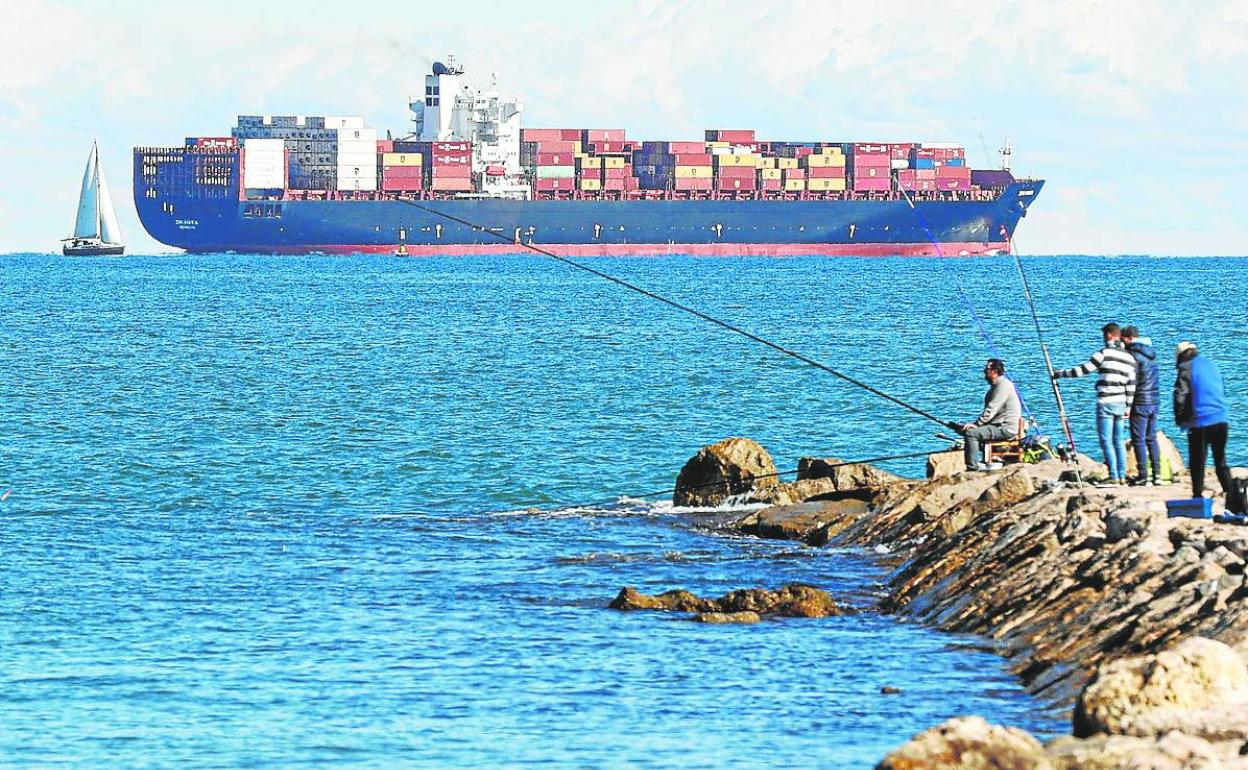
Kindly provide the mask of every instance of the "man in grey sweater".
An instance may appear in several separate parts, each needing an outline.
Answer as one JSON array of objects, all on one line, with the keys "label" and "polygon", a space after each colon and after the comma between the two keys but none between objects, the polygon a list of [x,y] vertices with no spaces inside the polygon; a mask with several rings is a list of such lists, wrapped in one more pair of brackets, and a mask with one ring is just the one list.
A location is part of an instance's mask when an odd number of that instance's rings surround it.
[{"label": "man in grey sweater", "polygon": [[1005,363],[999,359],[989,359],[984,370],[984,377],[990,386],[984,400],[984,407],[980,415],[973,421],[957,427],[964,437],[964,459],[968,470],[987,470],[988,466],[982,461],[981,444],[985,442],[1009,440],[1017,436],[1022,413],[1021,403],[1015,385],[1005,375]]}]

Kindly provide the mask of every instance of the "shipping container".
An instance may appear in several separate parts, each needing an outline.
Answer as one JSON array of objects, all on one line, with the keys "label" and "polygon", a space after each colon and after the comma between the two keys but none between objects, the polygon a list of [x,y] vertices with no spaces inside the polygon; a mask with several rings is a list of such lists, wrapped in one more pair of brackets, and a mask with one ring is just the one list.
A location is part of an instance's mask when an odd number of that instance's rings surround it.
[{"label": "shipping container", "polygon": [[807,189],[811,191],[825,192],[828,191],[844,191],[848,188],[845,178],[811,178],[806,181]]},{"label": "shipping container", "polygon": [[433,179],[428,188],[435,191],[458,192],[471,192],[473,188],[471,179],[466,177],[448,177]]},{"label": "shipping container", "polygon": [[717,130],[706,130],[705,135],[707,142],[716,141],[720,141],[732,143],[753,143],[755,140],[755,131],[742,129],[719,129]]},{"label": "shipping container", "polygon": [[603,164],[602,162],[603,158],[593,157],[584,157],[578,159],[577,162],[578,167],[582,169],[601,169]]},{"label": "shipping container", "polygon": [[855,165],[854,174],[855,179],[891,178],[891,168],[888,166],[859,166]]},{"label": "shipping container", "polygon": [[937,178],[935,182],[937,190],[948,191],[969,190],[971,186],[969,179],[951,178]]},{"label": "shipping container", "polygon": [[[844,168],[846,164],[846,156],[838,154],[836,155],[826,154],[811,154],[803,159],[807,168],[826,168],[835,167]],[[887,165],[888,159],[885,155],[884,160]]]},{"label": "shipping container", "polygon": [[805,181],[807,171],[806,169],[796,168],[789,168],[785,169],[782,169],[783,179],[788,180],[793,179]]},{"label": "shipping container", "polygon": [[944,166],[935,170],[937,179],[963,179],[969,181],[971,177],[971,169],[964,166]]},{"label": "shipping container", "polygon": [[632,175],[632,170],[627,167],[623,167],[619,168],[606,168],[603,170],[604,178],[610,179],[613,178],[623,178]]},{"label": "shipping container", "polygon": [[708,178],[678,178],[673,181],[672,185],[673,189],[680,191],[712,191],[712,179]]},{"label": "shipping container", "polygon": [[783,170],[792,169],[797,169],[799,165],[799,159],[795,157],[780,157],[775,159],[777,167]]},{"label": "shipping container", "polygon": [[541,167],[565,166],[572,167],[575,165],[575,158],[572,154],[562,153],[538,153],[535,164]]},{"label": "shipping container", "polygon": [[604,157],[602,160],[602,164],[604,168],[623,168],[629,165],[627,159],[623,157]]},{"label": "shipping container", "polygon": [[779,181],[782,177],[782,171],[778,168],[762,168],[758,170],[760,179],[767,181],[774,180]]},{"label": "shipping container", "polygon": [[714,162],[718,167],[739,166],[748,167],[752,169],[756,167],[757,161],[759,156],[752,154],[728,154],[714,156]]},{"label": "shipping container", "polygon": [[713,169],[709,166],[674,166],[674,175],[677,179],[681,178],[710,179],[713,174]]},{"label": "shipping container", "polygon": [[389,178],[383,177],[380,188],[382,191],[393,192],[400,192],[419,191],[423,189],[423,181],[418,177],[410,178],[406,177],[402,178]]},{"label": "shipping container", "polygon": [[586,143],[597,142],[621,142],[625,141],[625,129],[585,129],[580,137],[582,142]]},{"label": "shipping container", "polygon": [[755,179],[758,172],[753,166],[722,166],[715,172],[719,179]]},{"label": "shipping container", "polygon": [[787,192],[800,192],[806,190],[806,180],[799,178],[786,178],[783,182],[783,190]]},{"label": "shipping container", "polygon": [[778,191],[782,189],[782,182],[778,177],[773,179],[763,179],[759,181],[758,186],[759,189],[767,191]]},{"label": "shipping container", "polygon": [[725,178],[721,177],[716,180],[716,189],[723,191],[751,191],[757,189],[757,182],[754,177],[744,178]]},{"label": "shipping container", "polygon": [[845,178],[846,174],[846,170],[844,166],[818,166],[807,169],[806,176],[809,179],[819,178],[830,179]]},{"label": "shipping container", "polygon": [[573,141],[551,140],[532,143],[537,153],[565,153],[570,154],[579,150],[579,143]]},{"label": "shipping container", "polygon": [[677,142],[670,142],[666,143],[666,151],[672,154],[703,154],[706,150],[706,146],[704,142],[700,142],[679,141]]},{"label": "shipping container", "polygon": [[540,179],[572,179],[575,175],[575,167],[571,165],[541,165],[536,167],[535,172],[535,176]]},{"label": "shipping container", "polygon": [[423,156],[418,153],[383,153],[381,165],[386,167],[399,166],[419,166],[423,165]]},{"label": "shipping container", "polygon": [[853,184],[853,190],[861,192],[886,192],[891,190],[892,184],[892,179],[888,176],[883,177],[863,178],[855,177]]},{"label": "shipping container", "polygon": [[853,165],[855,169],[866,167],[889,170],[887,169],[891,169],[892,160],[888,154],[863,154],[855,153],[853,156]]},{"label": "shipping container", "polygon": [[560,129],[539,128],[529,128],[527,129],[521,129],[521,142],[528,142],[558,141],[562,138]]},{"label": "shipping container", "polygon": [[627,177],[612,178],[608,177],[603,180],[601,189],[604,191],[623,191],[627,189]]},{"label": "shipping container", "polygon": [[582,133],[581,129],[560,129],[559,139],[565,141],[581,141]]},{"label": "shipping container", "polygon": [[579,189],[583,191],[602,191],[602,180],[597,178],[582,178],[579,182]]},{"label": "shipping container", "polygon": [[471,167],[462,165],[450,165],[440,166],[436,165],[428,168],[428,172],[431,178],[466,178],[471,176]]},{"label": "shipping container", "polygon": [[570,191],[574,189],[575,185],[574,180],[570,178],[540,178],[535,180],[535,189],[540,192]]}]

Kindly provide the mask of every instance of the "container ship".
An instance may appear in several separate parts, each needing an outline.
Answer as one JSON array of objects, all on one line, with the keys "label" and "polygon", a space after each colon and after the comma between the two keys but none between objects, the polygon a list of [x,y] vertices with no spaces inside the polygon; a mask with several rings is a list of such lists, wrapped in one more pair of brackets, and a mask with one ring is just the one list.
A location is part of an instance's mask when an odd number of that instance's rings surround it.
[{"label": "container ship", "polygon": [[452,61],[434,63],[423,92],[410,100],[414,129],[402,138],[381,137],[358,116],[239,116],[229,136],[186,138],[184,145],[134,148],[134,200],[143,227],[159,242],[191,252],[464,254],[515,253],[530,245],[564,255],[987,255],[1008,252],[1016,228],[1043,186],[1043,180],[1017,178],[1010,172],[1008,141],[998,170],[972,170],[963,147],[952,143],[763,140],[749,129],[708,129],[701,140],[635,141],[623,129],[521,127],[522,102],[500,96],[497,85],[470,87],[461,66]]}]

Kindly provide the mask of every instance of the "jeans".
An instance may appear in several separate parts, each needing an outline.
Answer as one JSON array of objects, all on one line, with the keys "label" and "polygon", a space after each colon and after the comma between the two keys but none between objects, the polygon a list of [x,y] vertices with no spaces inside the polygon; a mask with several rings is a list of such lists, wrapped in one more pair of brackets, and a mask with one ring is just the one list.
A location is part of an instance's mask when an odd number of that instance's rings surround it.
[{"label": "jeans", "polygon": [[1157,426],[1158,406],[1154,405],[1138,406],[1132,409],[1130,420],[1130,430],[1136,458],[1139,478],[1144,478],[1149,464],[1146,460],[1151,460],[1151,476],[1155,481],[1161,476],[1160,461],[1160,452],[1157,436]]},{"label": "jeans", "polygon": [[1225,451],[1228,434],[1228,423],[1218,423],[1213,425],[1190,430],[1188,434],[1189,444],[1189,463],[1194,497],[1200,497],[1203,492],[1206,456],[1210,447],[1212,449],[1215,471],[1226,496],[1228,510],[1242,506],[1242,502],[1236,500],[1237,495],[1226,459]]},{"label": "jeans", "polygon": [[983,459],[981,451],[981,442],[1001,441],[1015,438],[1016,428],[1012,429],[1001,426],[988,425],[975,427],[964,432],[964,458],[967,469],[974,469]]},{"label": "jeans", "polygon": [[1126,450],[1124,438],[1124,429],[1126,405],[1121,403],[1098,404],[1096,409],[1098,435],[1109,473],[1109,479],[1115,481],[1125,479],[1126,469]]}]

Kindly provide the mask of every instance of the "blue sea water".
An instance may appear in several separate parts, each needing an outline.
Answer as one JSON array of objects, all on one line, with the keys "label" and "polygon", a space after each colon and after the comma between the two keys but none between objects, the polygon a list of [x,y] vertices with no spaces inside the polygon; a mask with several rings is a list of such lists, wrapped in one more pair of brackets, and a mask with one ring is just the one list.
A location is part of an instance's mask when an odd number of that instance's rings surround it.
[{"label": "blue sea water", "polygon": [[[0,259],[0,495],[0,652],[0,765],[8,767],[323,767],[866,768],[914,732],[969,712],[1045,734],[1065,729],[979,645],[870,611],[887,574],[873,556],[704,532],[656,495],[700,446],[733,434],[757,438],[788,469],[803,455],[865,457],[939,448],[935,425],[813,368],[543,257],[401,259],[383,257],[141,256],[114,260],[14,254]],[[1033,329],[1011,260],[709,259],[594,259],[591,264],[782,343],[941,416],[969,419],[979,408],[986,345],[956,287],[961,282],[1032,406],[1052,433],[1059,432]],[[1135,322],[1157,341],[1168,387],[1173,344],[1191,338],[1222,364],[1232,399],[1231,459],[1247,462],[1247,259],[1061,258],[1025,260],[1057,366],[1074,366],[1095,349],[1104,320]],[[709,594],[794,581],[817,584],[863,612],[838,619],[769,621],[754,627],[703,626],[662,614],[619,614],[605,607],[623,585]],[[1091,379],[1065,385],[1081,447],[1095,455]],[[918,460],[892,464],[899,473],[921,473]]]}]

